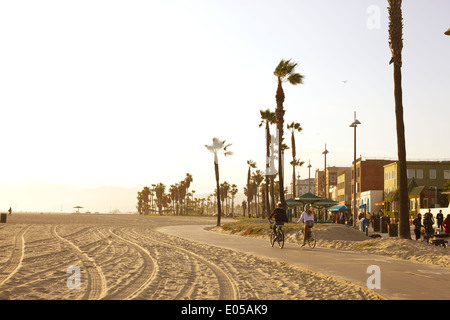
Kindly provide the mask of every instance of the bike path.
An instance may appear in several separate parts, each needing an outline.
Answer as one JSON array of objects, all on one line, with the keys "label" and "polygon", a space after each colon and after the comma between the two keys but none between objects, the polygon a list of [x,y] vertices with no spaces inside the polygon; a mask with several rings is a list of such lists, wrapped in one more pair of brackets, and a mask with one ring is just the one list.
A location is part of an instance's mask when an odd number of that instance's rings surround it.
[{"label": "bike path", "polygon": [[373,275],[373,271],[368,270],[369,266],[379,266],[380,288],[372,290],[387,299],[398,300],[450,300],[450,269],[411,261],[406,261],[379,255],[337,250],[317,247],[313,249],[305,246],[301,248],[296,244],[286,243],[282,250],[276,244],[271,248],[268,240],[250,237],[220,233],[206,230],[214,225],[191,225],[187,226],[173,226],[160,228],[159,231],[183,238],[212,245],[252,254],[281,261],[353,283],[367,288],[367,279]]}]

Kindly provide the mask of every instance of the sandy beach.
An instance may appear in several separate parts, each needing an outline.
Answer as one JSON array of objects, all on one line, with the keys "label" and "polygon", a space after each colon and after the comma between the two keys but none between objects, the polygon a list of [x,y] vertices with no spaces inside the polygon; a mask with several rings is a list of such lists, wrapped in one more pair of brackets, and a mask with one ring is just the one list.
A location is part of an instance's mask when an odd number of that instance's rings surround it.
[{"label": "sandy beach", "polygon": [[[74,300],[127,300],[131,299],[148,300],[246,300],[253,299],[312,300],[316,299],[377,300],[380,296],[367,288],[278,261],[192,241],[160,232],[158,228],[175,225],[211,224],[215,225],[215,218],[120,215],[49,214],[18,214],[8,217],[7,223],[0,225],[0,299],[51,300],[55,299]],[[323,246],[335,243],[335,247],[349,246],[354,240],[337,239],[317,244]],[[376,246],[371,247],[379,251],[389,251],[392,246],[389,239],[382,239],[387,242],[382,249]],[[448,264],[448,249],[440,261]],[[327,233],[324,229],[322,235],[324,240]],[[359,248],[370,250],[370,245]],[[424,264],[434,259],[423,259]],[[401,254],[410,256],[407,251]],[[405,248],[397,248],[399,252]]]}]

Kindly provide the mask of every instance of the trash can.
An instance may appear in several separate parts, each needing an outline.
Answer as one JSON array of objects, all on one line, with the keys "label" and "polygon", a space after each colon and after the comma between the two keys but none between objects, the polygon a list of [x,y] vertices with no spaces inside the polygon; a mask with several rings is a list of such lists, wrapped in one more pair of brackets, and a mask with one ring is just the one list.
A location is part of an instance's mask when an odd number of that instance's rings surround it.
[{"label": "trash can", "polygon": [[388,233],[389,237],[397,237],[398,235],[398,224],[389,224],[388,229]]},{"label": "trash can", "polygon": [[1,213],[0,222],[1,223],[6,223],[7,215],[6,213]]},{"label": "trash can", "polygon": [[376,219],[374,216],[373,223],[373,231],[376,232],[380,232],[380,218],[376,217]]},{"label": "trash can", "polygon": [[380,223],[380,230],[381,228],[380,232],[383,233],[387,233],[388,231],[389,217],[387,217],[383,216],[382,218],[381,216]]}]

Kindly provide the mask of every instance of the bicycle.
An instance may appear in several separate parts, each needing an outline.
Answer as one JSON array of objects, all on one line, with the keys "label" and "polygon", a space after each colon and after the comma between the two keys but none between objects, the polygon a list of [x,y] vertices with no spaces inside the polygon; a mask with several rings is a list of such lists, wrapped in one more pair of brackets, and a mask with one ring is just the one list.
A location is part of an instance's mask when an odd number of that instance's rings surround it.
[{"label": "bicycle", "polygon": [[[316,238],[314,233],[311,228],[309,234],[309,235],[306,240],[306,241],[311,249],[315,249],[314,248],[316,244]],[[303,227],[302,229],[300,229],[296,236],[298,245],[301,246],[303,246],[304,233],[305,232]]]},{"label": "bicycle", "polygon": [[274,224],[270,223],[270,238],[269,240],[272,247],[274,246],[275,241],[277,241],[278,245],[281,249],[284,247],[285,237],[284,233],[282,229],[282,225],[278,225],[276,226],[276,230],[277,236],[275,237],[272,227],[274,226],[272,225]]}]

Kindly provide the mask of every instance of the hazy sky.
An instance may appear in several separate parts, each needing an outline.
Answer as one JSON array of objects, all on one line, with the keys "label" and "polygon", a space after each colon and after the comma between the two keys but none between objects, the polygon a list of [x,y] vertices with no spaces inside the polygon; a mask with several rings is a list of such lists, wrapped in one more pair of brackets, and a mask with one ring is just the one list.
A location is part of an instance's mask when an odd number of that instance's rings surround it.
[{"label": "hazy sky", "polygon": [[[231,148],[235,153],[231,158],[219,157],[221,180],[237,184],[241,193],[246,181],[247,160],[253,159],[263,171],[265,164],[264,130],[258,127],[261,109],[275,109],[276,79],[273,72],[280,59],[291,59],[298,63],[297,71],[305,76],[304,84],[296,86],[285,84],[285,122],[300,122],[304,130],[296,135],[297,155],[307,163],[300,171],[301,178],[308,178],[307,162],[311,161],[311,173],[324,166],[323,149],[327,143],[327,165],[350,166],[353,158],[353,129],[349,127],[355,111],[361,124],[357,130],[357,154],[366,157],[397,158],[393,87],[393,68],[389,61],[387,1],[343,0],[252,0],[81,1],[38,1],[2,1],[0,5],[0,144],[2,152],[0,182],[43,181],[93,187],[105,185],[139,187],[161,182],[168,186],[183,179],[188,171],[193,177],[192,189],[198,193],[212,192],[215,186],[213,155],[204,147],[216,136],[233,144]],[[450,101],[450,37],[443,34],[450,26],[450,0],[409,1],[403,3],[404,25],[403,83],[407,152],[408,159],[450,159],[449,137]],[[286,166],[285,177],[290,184],[292,171]],[[287,165],[291,159],[289,150],[286,155]]]}]

